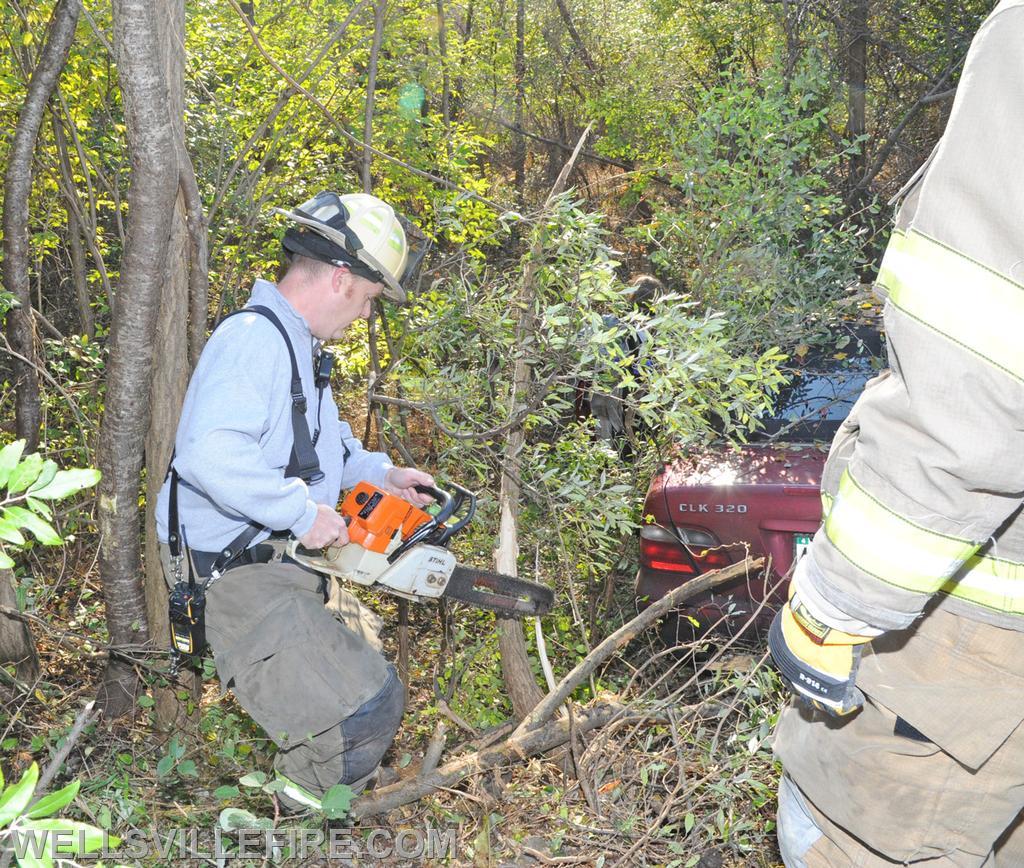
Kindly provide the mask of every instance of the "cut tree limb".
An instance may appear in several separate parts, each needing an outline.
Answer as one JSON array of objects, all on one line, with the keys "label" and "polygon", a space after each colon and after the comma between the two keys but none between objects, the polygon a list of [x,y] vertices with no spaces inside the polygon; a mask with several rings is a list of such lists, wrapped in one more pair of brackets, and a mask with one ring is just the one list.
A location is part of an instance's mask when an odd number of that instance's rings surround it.
[{"label": "cut tree limb", "polygon": [[662,616],[692,596],[761,568],[764,563],[763,559],[747,559],[724,569],[708,573],[673,590],[610,635],[588,654],[522,721],[513,737],[517,736],[543,725],[582,682],[619,649],[657,621]]},{"label": "cut tree limb", "polygon": [[[511,762],[520,762],[529,757],[541,754],[565,743],[569,737],[569,725],[567,720],[561,720],[511,738],[500,744],[453,760],[428,774],[374,791],[353,804],[351,818],[358,820],[383,813],[427,796],[439,789],[452,787],[470,776],[482,773]],[[622,705],[611,703],[601,703],[581,712],[576,716],[574,729],[578,733],[584,733],[604,725],[627,710]]]},{"label": "cut tree limb", "polygon": [[623,626],[593,650],[519,726],[507,739],[496,745],[482,747],[472,753],[461,756],[432,771],[425,760],[422,767],[424,771],[415,777],[374,791],[354,802],[351,816],[357,820],[383,813],[418,800],[440,789],[449,789],[467,778],[513,762],[519,762],[565,744],[569,739],[602,727],[615,720],[659,720],[658,715],[630,713],[627,707],[618,703],[598,703],[555,721],[548,720],[576,686],[613,653],[655,623],[657,619],[690,597],[763,567],[764,559],[749,559],[728,568],[707,574],[674,590]]},{"label": "cut tree limb", "polygon": [[[521,496],[521,489],[518,473],[514,472],[526,440],[524,424],[520,423],[509,431],[502,459],[502,471],[499,498],[499,543],[495,555],[495,568],[501,574],[518,576],[517,562],[519,550],[517,520]],[[503,680],[511,700],[514,714],[518,718],[525,716],[543,698],[531,668],[521,624],[509,618],[498,621],[499,645]],[[536,328],[536,316],[533,303],[537,293],[536,278],[543,252],[541,236],[538,232],[532,245],[514,305],[520,312],[514,344],[520,348],[528,345]],[[510,419],[515,417],[521,403],[530,392],[532,369],[526,353],[520,353],[514,363],[508,415]],[[548,210],[561,192],[591,129],[588,124],[572,154],[556,180],[546,201],[544,211]]]}]

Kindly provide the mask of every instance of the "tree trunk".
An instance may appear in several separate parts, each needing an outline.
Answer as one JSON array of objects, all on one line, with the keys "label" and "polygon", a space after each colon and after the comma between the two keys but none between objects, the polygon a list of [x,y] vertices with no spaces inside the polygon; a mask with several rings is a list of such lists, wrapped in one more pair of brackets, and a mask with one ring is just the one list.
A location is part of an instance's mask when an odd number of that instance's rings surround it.
[{"label": "tree trunk", "polygon": [[67,213],[67,236],[72,269],[72,277],[75,291],[76,305],[81,332],[91,340],[95,337],[95,323],[91,306],[86,275],[86,263],[81,231],[77,218],[69,206]]},{"label": "tree trunk", "polygon": [[[31,684],[39,675],[40,667],[33,639],[27,623],[17,618],[0,614],[0,665],[12,663],[16,664],[16,676],[21,682]],[[14,584],[15,578],[13,570],[0,570],[0,606],[17,610],[17,604]]]},{"label": "tree trunk", "polygon": [[[157,498],[172,453],[179,416],[191,370],[192,352],[198,359],[206,324],[206,296],[205,229],[193,167],[184,146],[184,51],[181,37],[185,23],[184,0],[173,0],[163,6],[157,22],[160,29],[164,68],[168,85],[168,110],[177,157],[179,186],[174,205],[166,264],[166,279],[160,295],[151,390],[152,398],[151,417],[145,445],[146,470],[145,582],[150,639],[159,648],[169,648],[169,626],[167,620],[167,591],[161,568],[155,516]],[[174,688],[155,692],[157,727],[168,732],[183,726],[185,710]],[[198,681],[190,671],[179,676],[195,691]]]},{"label": "tree trunk", "polygon": [[[139,493],[145,436],[149,426],[151,376],[155,331],[161,291],[166,281],[166,267],[178,185],[178,155],[168,109],[167,86],[156,7],[145,0],[114,0],[114,47],[123,99],[131,173],[128,232],[118,292],[118,302],[110,335],[106,397],[98,454],[102,473],[98,511],[101,538],[99,562],[111,642],[120,645],[140,644],[149,640],[146,599],[141,575]],[[138,679],[133,669],[112,656],[97,698],[106,716],[117,717],[133,708]]]},{"label": "tree trunk", "polygon": [[38,134],[50,96],[66,63],[81,8],[81,0],[58,0],[48,27],[47,39],[30,80],[11,144],[4,186],[3,221],[3,254],[2,273],[4,286],[17,300],[18,306],[8,313],[7,333],[12,349],[29,361],[13,360],[16,383],[16,435],[26,440],[26,452],[35,451],[38,446],[41,412],[38,375],[36,369],[35,333],[30,292],[29,269],[29,201],[32,185],[32,159]]},{"label": "tree trunk", "polygon": [[364,119],[363,152],[361,171],[363,192],[372,193],[372,152],[370,148],[372,142],[376,81],[379,55],[384,29],[384,20],[388,0],[377,0],[375,7],[375,15],[374,32],[369,61]]},{"label": "tree trunk", "polygon": [[451,132],[450,81],[450,75],[448,66],[447,33],[444,0],[436,0],[436,4],[438,20],[438,43],[442,73],[441,111],[445,137],[445,146],[447,158],[451,162],[452,152]]},{"label": "tree trunk", "polygon": [[[846,41],[848,46],[847,63],[848,105],[848,119],[847,136],[851,140],[863,137],[866,130],[867,43],[868,36],[869,0],[850,0],[846,10]],[[850,157],[849,172],[850,206],[855,211],[859,210],[865,199],[867,192],[862,185],[866,167],[865,141],[858,144],[858,151]]]},{"label": "tree trunk", "polygon": [[[516,0],[516,32],[514,70],[514,125],[517,132],[521,132],[523,127],[525,100],[525,0]],[[518,198],[518,205],[523,208],[525,193],[526,148],[526,138],[519,134],[514,145],[514,185]]]}]

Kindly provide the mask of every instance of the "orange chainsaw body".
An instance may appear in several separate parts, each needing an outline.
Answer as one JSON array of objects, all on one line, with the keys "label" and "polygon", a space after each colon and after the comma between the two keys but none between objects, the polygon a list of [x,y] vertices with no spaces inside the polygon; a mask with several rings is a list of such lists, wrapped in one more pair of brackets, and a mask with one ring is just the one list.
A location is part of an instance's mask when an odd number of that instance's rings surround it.
[{"label": "orange chainsaw body", "polygon": [[403,540],[431,517],[426,512],[412,505],[397,495],[392,495],[367,482],[360,482],[348,495],[342,503],[341,512],[347,518],[349,541],[373,552],[385,554],[398,534],[398,540]]}]

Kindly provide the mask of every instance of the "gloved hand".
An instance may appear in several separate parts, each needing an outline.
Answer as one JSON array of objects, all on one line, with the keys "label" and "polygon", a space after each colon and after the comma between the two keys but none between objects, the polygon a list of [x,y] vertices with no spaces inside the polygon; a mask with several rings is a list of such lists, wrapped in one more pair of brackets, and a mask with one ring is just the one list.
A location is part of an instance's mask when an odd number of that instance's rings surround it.
[{"label": "gloved hand", "polygon": [[791,582],[790,600],[776,616],[770,628],[768,644],[771,655],[791,690],[813,707],[835,716],[844,716],[859,710],[865,699],[855,682],[863,647],[872,639],[833,629],[813,616],[795,590],[795,582]]}]

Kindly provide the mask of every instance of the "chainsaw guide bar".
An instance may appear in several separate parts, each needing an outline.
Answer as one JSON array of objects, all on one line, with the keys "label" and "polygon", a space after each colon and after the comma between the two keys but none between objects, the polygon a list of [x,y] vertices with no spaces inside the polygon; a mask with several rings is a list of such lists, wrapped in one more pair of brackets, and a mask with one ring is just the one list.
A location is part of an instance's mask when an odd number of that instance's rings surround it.
[{"label": "chainsaw guide bar", "polygon": [[502,574],[456,565],[441,598],[491,610],[507,616],[522,617],[543,615],[550,611],[554,601],[553,589],[533,582]]}]

